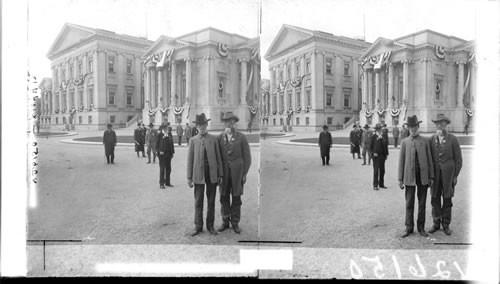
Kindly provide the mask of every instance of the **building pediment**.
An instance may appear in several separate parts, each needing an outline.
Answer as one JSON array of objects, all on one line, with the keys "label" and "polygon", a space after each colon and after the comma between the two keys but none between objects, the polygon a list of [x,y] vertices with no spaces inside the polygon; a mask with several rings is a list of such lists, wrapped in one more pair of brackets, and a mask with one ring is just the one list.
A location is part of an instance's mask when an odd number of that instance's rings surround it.
[{"label": "building pediment", "polygon": [[280,53],[280,52],[300,43],[301,42],[313,36],[313,32],[303,29],[287,25],[283,25],[274,39],[266,53],[265,56],[266,59]]},{"label": "building pediment", "polygon": [[48,52],[47,57],[51,58],[54,56],[70,47],[78,44],[85,39],[90,37],[96,33],[91,29],[71,24],[65,24],[56,38]]},{"label": "building pediment", "polygon": [[384,38],[378,38],[361,56],[362,59],[374,56],[388,52],[393,52],[406,47],[406,45],[398,43],[388,39]]},{"label": "building pediment", "polygon": [[143,59],[151,55],[170,50],[172,50],[184,47],[193,45],[193,44],[185,41],[170,37],[162,35],[155,42],[151,47],[149,47],[143,55]]}]

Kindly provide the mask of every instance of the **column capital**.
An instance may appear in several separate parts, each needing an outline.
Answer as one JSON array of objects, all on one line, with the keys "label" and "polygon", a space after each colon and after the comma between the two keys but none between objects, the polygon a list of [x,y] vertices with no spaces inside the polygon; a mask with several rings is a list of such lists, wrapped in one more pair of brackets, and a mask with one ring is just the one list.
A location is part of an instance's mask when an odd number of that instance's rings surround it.
[{"label": "column capital", "polygon": [[239,64],[240,63],[246,62],[250,61],[246,58],[240,58],[242,59],[238,59]]},{"label": "column capital", "polygon": [[189,57],[182,59],[186,62],[190,62],[194,61],[194,59]]},{"label": "column capital", "polygon": [[463,65],[466,63],[463,61],[456,61],[455,64],[459,65]]}]

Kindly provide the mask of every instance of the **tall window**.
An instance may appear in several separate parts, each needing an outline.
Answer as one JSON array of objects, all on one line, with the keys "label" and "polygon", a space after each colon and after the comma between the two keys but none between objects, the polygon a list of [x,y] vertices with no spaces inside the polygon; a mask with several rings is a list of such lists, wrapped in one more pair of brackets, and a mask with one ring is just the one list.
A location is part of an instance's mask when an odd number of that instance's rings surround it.
[{"label": "tall window", "polygon": [[350,74],[350,63],[346,62],[344,62],[344,76],[349,76]]},{"label": "tall window", "polygon": [[111,115],[110,118],[110,123],[115,123],[115,115]]},{"label": "tall window", "polygon": [[308,126],[310,123],[309,117],[307,117],[305,118],[306,122],[306,126]]},{"label": "tall window", "polygon": [[91,72],[89,73],[93,72],[93,61],[94,60],[90,59],[88,61],[88,72]]},{"label": "tall window", "polygon": [[326,106],[330,106],[329,107],[333,106],[333,91],[334,93],[333,89],[329,88],[326,88],[325,92],[326,100]]},{"label": "tall window", "polygon": [[127,60],[127,73],[130,74],[132,73],[132,60]]},{"label": "tall window", "polygon": [[80,59],[78,62],[78,75],[82,75],[82,62]]},{"label": "tall window", "polygon": [[306,62],[306,74],[310,74],[311,72],[311,67],[310,60],[309,58]]},{"label": "tall window", "polygon": [[88,90],[88,101],[89,105],[94,103],[93,94],[93,87],[89,87]]},{"label": "tall window", "polygon": [[78,105],[83,105],[83,100],[84,102],[83,95],[83,90],[79,89],[81,90],[78,90],[79,100]]},{"label": "tall window", "polygon": [[307,90],[306,91],[306,106],[310,106],[311,104],[311,90],[309,89]]},{"label": "tall window", "polygon": [[300,71],[300,59],[299,61],[295,63],[295,73],[297,77],[300,76],[301,76]]},{"label": "tall window", "polygon": [[113,88],[109,88],[108,91],[108,104],[111,105],[115,105],[115,89]]},{"label": "tall window", "polygon": [[74,90],[71,90],[70,93],[69,102],[70,106],[74,106],[75,104],[75,100],[74,102],[75,96],[74,98],[75,93]]},{"label": "tall window", "polygon": [[351,100],[351,89],[345,88],[343,90],[344,106],[344,108],[350,108],[351,106],[350,102]]},{"label": "tall window", "polygon": [[302,106],[301,105],[301,91],[296,89],[296,107]]},{"label": "tall window", "polygon": [[327,117],[327,123],[328,125],[332,125],[333,123],[333,117]]},{"label": "tall window", "polygon": [[80,116],[78,117],[79,123],[80,124],[82,124],[83,121],[82,116]]},{"label": "tall window", "polygon": [[127,89],[127,97],[126,102],[127,100],[127,105],[130,106],[132,105],[133,95],[133,93],[131,89]]},{"label": "tall window", "polygon": [[332,58],[327,58],[326,60],[326,64],[325,71],[326,69],[326,74],[332,74]]},{"label": "tall window", "polygon": [[300,118],[298,117],[296,117],[296,125],[300,125]]},{"label": "tall window", "polygon": [[114,56],[109,56],[108,59],[108,71],[110,72],[114,72]]}]

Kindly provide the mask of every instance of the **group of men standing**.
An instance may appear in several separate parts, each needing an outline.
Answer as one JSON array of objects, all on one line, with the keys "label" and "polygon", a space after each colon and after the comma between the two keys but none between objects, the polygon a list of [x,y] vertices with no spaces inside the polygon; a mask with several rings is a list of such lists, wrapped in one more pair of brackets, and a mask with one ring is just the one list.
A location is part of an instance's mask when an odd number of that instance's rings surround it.
[{"label": "group of men standing", "polygon": [[[423,236],[429,236],[424,228],[427,188],[431,188],[431,198],[433,225],[428,233],[434,233],[442,227],[446,235],[450,235],[451,231],[449,227],[451,220],[452,199],[462,165],[461,149],[457,138],[446,129],[450,121],[445,115],[439,114],[434,121],[436,128],[436,133],[429,138],[419,135],[419,126],[421,122],[415,115],[408,117],[400,132],[396,125],[393,129],[394,148],[398,148],[398,139],[401,138],[401,146],[399,158],[398,175],[399,187],[405,191],[406,209],[405,225],[406,229],[402,237],[406,237],[413,233],[414,227],[414,213],[415,193],[418,199],[417,231]],[[367,124],[362,129],[356,123],[349,135],[350,145],[350,152],[354,159],[360,159],[360,145],[362,149],[363,165],[366,165],[366,157],[368,153],[368,166],[373,160],[373,189],[387,188],[384,181],[385,169],[385,162],[389,154],[389,143],[388,130],[386,124],[376,123],[374,133]],[[330,160],[329,154],[332,143],[332,137],[325,124],[319,137],[318,142],[323,165],[328,165]]]}]

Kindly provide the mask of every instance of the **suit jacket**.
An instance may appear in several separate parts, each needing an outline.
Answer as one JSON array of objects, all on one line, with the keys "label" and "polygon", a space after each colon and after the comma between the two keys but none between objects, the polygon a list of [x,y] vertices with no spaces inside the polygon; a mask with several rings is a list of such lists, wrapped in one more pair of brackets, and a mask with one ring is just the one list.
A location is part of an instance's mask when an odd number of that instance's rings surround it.
[{"label": "suit jacket", "polygon": [[330,132],[320,132],[319,136],[318,143],[321,148],[330,148],[330,147],[332,144],[332,137]]},{"label": "suit jacket", "polygon": [[148,129],[146,135],[146,144],[149,145],[156,146],[157,139],[158,133],[158,131],[154,129]]},{"label": "suit jacket", "polygon": [[389,140],[388,134],[389,130],[388,129],[384,127],[383,129],[382,127],[382,134],[383,138],[387,141],[388,144]]},{"label": "suit jacket", "polygon": [[218,143],[217,138],[213,135],[207,133],[205,136],[197,135],[189,139],[187,166],[187,179],[192,181],[196,184],[205,184],[204,153],[206,148],[208,162],[209,164],[210,180],[212,183],[216,183],[218,178],[223,176],[222,160]]},{"label": "suit jacket", "polygon": [[181,125],[178,125],[176,129],[177,136],[181,136],[185,133],[183,133],[184,131]]},{"label": "suit jacket", "polygon": [[186,138],[190,138],[192,134],[191,127],[187,126],[186,126],[185,130],[184,130]]},{"label": "suit jacket", "polygon": [[105,130],[103,136],[103,144],[107,146],[115,146],[117,142],[116,134],[114,130]]},{"label": "suit jacket", "polygon": [[415,151],[417,152],[420,171],[421,184],[425,185],[429,184],[429,179],[434,179],[434,166],[428,138],[419,135],[416,137],[409,136],[401,141],[401,145],[398,169],[398,181],[402,181],[404,185],[412,186],[416,186],[416,171],[415,167],[416,163],[415,155]]},{"label": "suit jacket", "polygon": [[156,149],[158,156],[160,156],[160,152],[163,152],[165,157],[170,158],[172,158],[174,153],[175,153],[174,147],[173,140],[169,135],[162,132],[158,134],[157,139],[156,145]]},{"label": "suit jacket", "polygon": [[454,192],[453,179],[458,176],[462,167],[462,158],[461,149],[457,139],[453,134],[445,133],[442,145],[439,143],[437,134],[433,135],[430,140],[430,146],[435,168],[435,175],[436,179],[432,188],[431,189],[431,196],[436,197],[437,193],[437,188],[442,177],[443,193],[444,198],[450,198],[454,196]]},{"label": "suit jacket", "polygon": [[360,145],[361,141],[359,140],[361,140],[359,135],[357,131],[355,130],[351,130],[350,135],[350,143],[354,144],[355,145]]},{"label": "suit jacket", "polygon": [[372,130],[365,130],[364,132],[363,130],[362,140],[362,144],[364,148],[369,148],[371,144],[372,138],[374,134]]},{"label": "suit jacket", "polygon": [[396,125],[393,129],[393,136],[394,138],[398,138],[400,133],[399,129]]},{"label": "suit jacket", "polygon": [[388,149],[388,144],[386,140],[382,137],[375,133],[372,137],[370,144],[370,150],[372,154],[372,155],[376,153],[378,154],[378,156],[386,158],[389,154]]},{"label": "suit jacket", "polygon": [[144,137],[142,129],[137,128],[136,130],[135,128],[134,134],[134,138],[135,142],[139,143],[140,144],[144,144],[145,142],[145,137]]},{"label": "suit jacket", "polygon": [[224,174],[223,175],[223,184],[221,188],[220,194],[223,195],[229,194],[229,170],[231,171],[232,191],[233,196],[239,196],[243,194],[243,189],[242,180],[244,176],[246,176],[250,168],[251,162],[250,146],[245,135],[238,131],[234,130],[231,141],[228,140],[227,136],[224,132],[219,135],[218,139],[223,165]]}]

